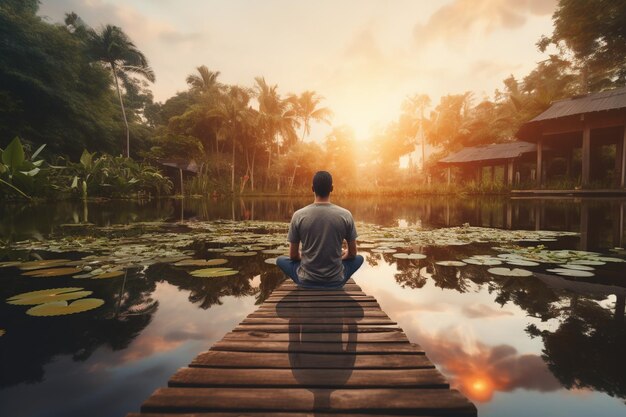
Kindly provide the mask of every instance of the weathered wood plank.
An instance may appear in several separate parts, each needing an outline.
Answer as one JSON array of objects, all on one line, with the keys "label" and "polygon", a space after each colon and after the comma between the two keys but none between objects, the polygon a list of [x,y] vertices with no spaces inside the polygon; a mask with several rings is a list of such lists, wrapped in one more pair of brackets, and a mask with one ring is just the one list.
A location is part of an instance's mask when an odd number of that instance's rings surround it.
[{"label": "weathered wood plank", "polygon": [[348,354],[351,364],[347,364],[346,358],[339,354],[299,353],[296,360],[287,353],[256,353],[252,355],[247,352],[207,351],[200,354],[190,363],[191,367],[240,368],[259,368],[300,369],[304,368],[327,369],[346,368],[347,365],[350,369],[410,369],[433,368],[434,366],[426,355],[353,354]]},{"label": "weathered wood plank", "polygon": [[207,368],[182,368],[170,378],[168,385],[172,387],[201,387],[208,388],[212,387],[263,388],[387,388],[393,387],[404,388],[449,388],[448,384],[438,370],[434,369],[373,370],[333,369],[229,369]]},{"label": "weathered wood plank", "polygon": [[291,326],[287,324],[246,324],[235,327],[232,331],[237,332],[259,331],[275,333],[359,333],[391,331],[402,331],[397,325],[371,325],[358,323],[356,324],[309,324],[297,326]]},{"label": "weathered wood plank", "polygon": [[256,388],[166,388],[159,389],[142,405],[141,410],[147,412],[180,412],[235,411],[296,412],[301,411],[308,412],[323,409],[344,412],[356,413],[360,412],[371,413],[406,414],[429,414],[463,416],[476,416],[476,408],[464,397],[454,390],[440,389],[354,389],[320,390],[311,391],[306,389]]},{"label": "weathered wood plank", "polygon": [[292,295],[279,296],[275,297],[271,296],[266,299],[264,303],[290,303],[313,302],[319,301],[322,302],[327,302],[331,301],[334,302],[338,301],[349,302],[365,302],[367,301],[376,302],[376,298],[371,296],[352,297],[350,296],[335,296],[331,295],[325,296],[324,295],[320,296]]},{"label": "weathered wood plank", "polygon": [[[336,413],[304,412],[260,412],[246,411],[245,414],[238,412],[214,412],[188,413],[176,413],[175,415],[171,413],[130,413],[125,416],[127,417],[374,417],[398,417],[398,415],[384,414],[372,414]],[[416,414],[409,414],[412,416],[421,417],[436,417],[433,415],[427,415],[419,413],[419,416]],[[407,414],[402,414],[406,416]]]},{"label": "weathered wood plank", "polygon": [[325,310],[307,309],[300,310],[296,309],[287,310],[278,312],[257,310],[257,311],[248,315],[248,318],[275,318],[278,316],[281,318],[318,318],[322,319],[327,318],[356,318],[354,319],[369,317],[369,318],[376,317],[388,318],[387,314],[381,310],[344,309],[329,309]]},{"label": "weathered wood plank", "polygon": [[330,291],[326,290],[283,290],[277,289],[271,293],[270,297],[279,297],[302,296],[324,296],[333,297],[337,296],[346,297],[344,296],[357,297],[368,296],[368,294],[362,291],[356,291],[334,290]]},{"label": "weathered wood plank", "polygon": [[253,318],[245,319],[238,325],[240,326],[264,324],[279,325],[299,325],[307,328],[310,325],[333,325],[337,326],[342,325],[352,326],[365,325],[396,325],[397,323],[389,319],[379,317],[347,318],[332,317],[328,318]]},{"label": "weathered wood plank", "polygon": [[337,301],[339,302],[325,301],[317,301],[319,302],[283,303],[269,303],[264,305],[264,308],[273,308],[277,309],[288,308],[313,308],[317,309],[328,308],[347,308],[370,307],[376,307],[380,308],[379,304],[374,301],[353,302]]},{"label": "weathered wood plank", "polygon": [[[284,307],[285,306],[276,307],[276,305],[266,305],[258,308],[256,311],[275,311],[273,312],[281,311],[305,311],[318,310],[319,307],[312,306],[308,306],[300,307],[296,305]],[[336,306],[324,307],[324,309],[339,311],[352,310],[374,310],[381,311],[380,306],[376,305],[366,306],[350,305],[348,306]]]},{"label": "weathered wood plank", "polygon": [[[294,284],[287,285],[281,285],[277,290],[287,291],[291,291],[295,290],[302,291],[321,291],[317,288],[313,289],[307,289],[300,287],[298,287]],[[341,289],[327,289],[322,291],[362,291],[361,287],[357,285],[353,284],[347,284]]]},{"label": "weathered wood plank", "polygon": [[289,341],[296,337],[301,341],[306,342],[326,343],[329,342],[335,343],[339,341],[345,342],[352,339],[356,339],[359,343],[364,342],[377,342],[381,343],[392,342],[410,342],[403,332],[376,332],[359,334],[355,336],[350,333],[307,333],[303,334],[277,333],[273,333],[258,331],[249,331],[247,332],[231,332],[226,334],[223,338],[224,340],[257,341]]},{"label": "weathered wood plank", "polygon": [[263,341],[251,342],[231,340],[222,340],[215,343],[210,350],[233,351],[258,352],[323,353],[355,353],[420,354],[425,354],[420,345],[409,343],[362,343],[355,341],[352,343],[312,343],[302,342],[296,343]]}]

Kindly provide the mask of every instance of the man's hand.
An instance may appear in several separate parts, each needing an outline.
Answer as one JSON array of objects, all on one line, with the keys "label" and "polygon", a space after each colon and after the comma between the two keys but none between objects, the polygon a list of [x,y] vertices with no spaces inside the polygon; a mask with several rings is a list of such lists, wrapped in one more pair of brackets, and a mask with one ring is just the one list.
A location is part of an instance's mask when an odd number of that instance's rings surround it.
[{"label": "man's hand", "polygon": [[346,251],[346,249],[342,250],[342,260],[355,258],[354,257],[356,256],[357,252],[356,240],[352,240],[354,241],[348,241],[348,247]]},{"label": "man's hand", "polygon": [[298,261],[296,260],[301,260],[300,252],[299,249],[300,243],[294,243],[290,242],[289,252],[289,256],[291,260]]}]

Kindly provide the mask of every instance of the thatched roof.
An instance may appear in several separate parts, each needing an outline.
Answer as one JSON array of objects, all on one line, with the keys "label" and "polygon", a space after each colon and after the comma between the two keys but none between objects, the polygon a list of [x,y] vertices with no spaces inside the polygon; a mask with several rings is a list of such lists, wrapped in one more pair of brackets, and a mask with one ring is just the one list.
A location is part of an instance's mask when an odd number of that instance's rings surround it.
[{"label": "thatched roof", "polygon": [[524,154],[536,152],[537,147],[536,144],[520,141],[506,143],[494,144],[484,146],[472,147],[467,147],[438,161],[440,164],[460,164],[472,162],[495,160],[501,160],[518,158]]}]

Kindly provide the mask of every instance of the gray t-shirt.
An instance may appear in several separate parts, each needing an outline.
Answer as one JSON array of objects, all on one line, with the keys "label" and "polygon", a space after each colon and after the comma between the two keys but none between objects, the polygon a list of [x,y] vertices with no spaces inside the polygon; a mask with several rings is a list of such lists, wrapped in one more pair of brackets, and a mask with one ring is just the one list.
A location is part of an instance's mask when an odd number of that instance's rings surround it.
[{"label": "gray t-shirt", "polygon": [[343,240],[351,241],[356,240],[357,234],[353,218],[350,211],[330,203],[313,203],[297,211],[293,214],[288,233],[288,240],[292,243],[301,243],[301,264],[297,274],[301,280],[319,282],[343,281],[342,246]]}]

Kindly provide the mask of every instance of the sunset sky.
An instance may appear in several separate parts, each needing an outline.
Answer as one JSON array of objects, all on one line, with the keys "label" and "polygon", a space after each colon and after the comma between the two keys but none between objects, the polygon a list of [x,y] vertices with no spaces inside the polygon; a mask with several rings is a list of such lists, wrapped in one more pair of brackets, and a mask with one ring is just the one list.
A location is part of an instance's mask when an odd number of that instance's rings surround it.
[{"label": "sunset sky", "polygon": [[[428,93],[435,105],[442,95],[472,91],[476,100],[493,95],[494,89],[502,87],[502,80],[510,74],[523,78],[544,57],[534,46],[540,35],[552,33],[551,17],[557,4],[555,0],[432,0],[427,1],[393,0],[318,0],[314,1],[272,0],[259,1],[247,0],[210,1],[202,0],[42,0],[39,14],[54,22],[60,22],[66,12],[74,11],[94,28],[107,23],[120,26],[146,55],[157,76],[153,90],[156,101],[163,101],[177,92],[186,89],[185,79],[199,64],[221,72],[220,80],[225,83],[251,86],[255,76],[264,76],[269,83],[278,85],[282,94],[314,90],[326,98],[324,103],[334,111],[333,125],[346,124],[354,128],[359,139],[368,136],[373,126],[386,124],[397,117],[403,98],[414,93]],[[322,136],[328,128],[317,127],[313,129],[312,140]]]}]

